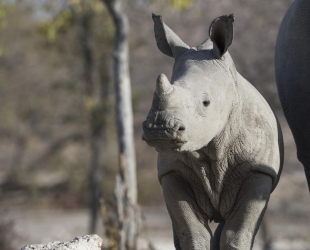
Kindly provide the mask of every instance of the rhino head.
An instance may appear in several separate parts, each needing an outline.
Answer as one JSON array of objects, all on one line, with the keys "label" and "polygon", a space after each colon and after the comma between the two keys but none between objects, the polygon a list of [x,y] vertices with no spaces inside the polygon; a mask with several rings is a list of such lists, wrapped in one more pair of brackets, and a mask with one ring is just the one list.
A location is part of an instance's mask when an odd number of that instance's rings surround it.
[{"label": "rhino head", "polygon": [[235,93],[236,77],[237,73],[232,60],[227,50],[231,44],[233,39],[233,23],[234,19],[233,15],[217,17],[212,23],[209,30],[209,38],[199,46],[191,48],[186,44],[163,22],[161,16],[153,15],[154,27],[157,44],[160,51],[169,56],[175,58],[171,81],[170,82],[164,74],[159,75],[156,84],[156,90],[154,94],[152,106],[145,121],[143,123],[143,140],[160,152],[175,152],[196,151],[208,145],[215,137],[219,135],[227,123],[230,115],[233,102],[236,97]]}]

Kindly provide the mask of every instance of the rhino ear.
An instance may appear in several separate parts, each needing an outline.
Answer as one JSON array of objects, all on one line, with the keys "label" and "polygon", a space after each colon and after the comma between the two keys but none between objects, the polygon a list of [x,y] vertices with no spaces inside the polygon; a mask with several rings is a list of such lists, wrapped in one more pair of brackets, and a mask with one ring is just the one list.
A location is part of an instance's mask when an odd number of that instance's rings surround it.
[{"label": "rhino ear", "polygon": [[203,42],[203,43],[198,46],[197,45],[197,50],[212,50],[213,46],[213,43],[210,38],[206,40]]},{"label": "rhino ear", "polygon": [[157,44],[158,47],[161,52],[171,57],[175,58],[183,52],[189,49],[189,46],[182,41],[162,20],[162,17],[158,15],[152,14],[152,18],[154,22],[154,26],[155,36]]},{"label": "rhino ear", "polygon": [[232,13],[231,15],[227,16],[228,15],[222,16],[221,16],[215,19],[210,26],[209,31],[209,35],[213,44],[213,52],[215,56],[219,59],[225,54],[228,49],[228,47],[232,44],[233,36],[233,27],[234,17]]}]

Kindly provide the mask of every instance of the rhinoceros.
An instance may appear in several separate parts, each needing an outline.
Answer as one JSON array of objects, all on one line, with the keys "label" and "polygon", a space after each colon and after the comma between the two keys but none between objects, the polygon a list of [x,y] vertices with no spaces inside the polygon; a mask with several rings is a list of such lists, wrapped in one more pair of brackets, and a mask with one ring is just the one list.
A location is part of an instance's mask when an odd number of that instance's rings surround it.
[{"label": "rhinoceros", "polygon": [[[233,40],[233,15],[217,17],[212,23],[209,30],[209,38],[200,45],[191,48],[178,37],[162,20],[161,16],[153,15],[155,36],[159,50],[165,54],[175,59],[172,76],[170,82],[164,74],[158,76],[151,109],[142,125],[143,129],[142,139],[158,151],[158,177],[162,187],[166,205],[172,221],[175,248],[179,250],[218,249],[251,249],[272,191],[278,183],[283,161],[283,147],[281,130],[274,114],[265,100],[255,88],[237,72],[231,56],[227,51]],[[213,220],[219,224],[213,236],[208,224]]]},{"label": "rhinoceros", "polygon": [[281,103],[285,116],[290,127],[297,147],[297,154],[299,161],[303,164],[310,191],[310,1],[306,0],[295,0],[290,7],[281,23],[276,44],[275,58],[276,80]]}]

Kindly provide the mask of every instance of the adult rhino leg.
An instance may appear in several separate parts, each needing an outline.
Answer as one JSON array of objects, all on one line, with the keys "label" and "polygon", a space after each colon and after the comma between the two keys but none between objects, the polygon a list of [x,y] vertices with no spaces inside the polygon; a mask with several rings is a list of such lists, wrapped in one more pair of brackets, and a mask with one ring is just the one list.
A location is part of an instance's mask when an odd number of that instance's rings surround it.
[{"label": "adult rhino leg", "polygon": [[256,172],[248,177],[243,183],[241,188],[239,191],[234,207],[225,219],[225,224],[222,230],[220,240],[220,249],[223,250],[233,249],[244,250],[249,250],[252,248],[255,236],[261,223],[264,213],[266,209],[272,188],[272,178],[262,173]]},{"label": "adult rhino leg", "polygon": [[298,154],[298,160],[303,164],[306,177],[308,185],[309,191],[310,193],[310,149],[309,151],[309,156],[307,157],[303,157]]},{"label": "adult rhino leg", "polygon": [[177,250],[211,250],[211,231],[208,225],[208,220],[204,216],[197,205],[194,194],[188,182],[182,178],[178,173],[171,172],[161,177],[161,183],[165,200],[173,225],[175,246]]}]

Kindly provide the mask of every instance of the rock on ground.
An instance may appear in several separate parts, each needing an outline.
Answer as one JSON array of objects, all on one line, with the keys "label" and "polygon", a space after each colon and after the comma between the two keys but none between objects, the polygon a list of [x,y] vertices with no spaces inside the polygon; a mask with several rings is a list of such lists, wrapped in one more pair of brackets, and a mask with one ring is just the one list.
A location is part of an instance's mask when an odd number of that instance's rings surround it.
[{"label": "rock on ground", "polygon": [[58,242],[60,241],[53,242],[46,244],[40,244],[28,245],[22,248],[21,250],[101,250],[102,242],[103,240],[97,235],[85,235],[87,236],[77,237],[75,238],[69,242]]}]

